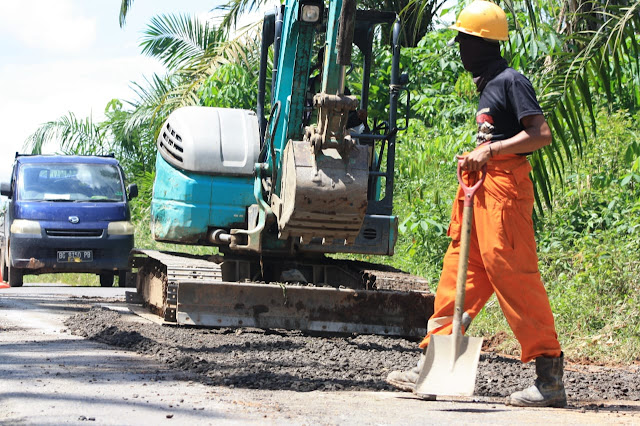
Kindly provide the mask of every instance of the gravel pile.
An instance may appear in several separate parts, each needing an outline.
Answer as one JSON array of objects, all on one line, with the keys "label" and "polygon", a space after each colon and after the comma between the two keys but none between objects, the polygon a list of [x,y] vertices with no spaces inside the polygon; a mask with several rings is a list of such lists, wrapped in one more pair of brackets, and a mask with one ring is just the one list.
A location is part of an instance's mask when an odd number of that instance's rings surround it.
[{"label": "gravel pile", "polygon": [[[312,391],[369,390],[395,390],[383,380],[391,370],[412,368],[418,359],[417,342],[405,339],[366,335],[342,336],[313,335],[294,331],[247,329],[210,329],[162,326],[157,324],[134,322],[126,315],[102,308],[93,308],[88,311],[74,315],[65,322],[71,333],[114,346],[153,356],[175,368],[197,373],[204,382],[214,385],[254,389]],[[583,404],[589,401],[612,400],[640,401],[640,376],[638,368],[606,368],[570,364],[564,374],[569,402],[579,401]],[[535,373],[533,363],[523,365],[520,361],[490,353],[483,353],[480,360],[475,392],[479,396],[502,397],[533,383]]]}]

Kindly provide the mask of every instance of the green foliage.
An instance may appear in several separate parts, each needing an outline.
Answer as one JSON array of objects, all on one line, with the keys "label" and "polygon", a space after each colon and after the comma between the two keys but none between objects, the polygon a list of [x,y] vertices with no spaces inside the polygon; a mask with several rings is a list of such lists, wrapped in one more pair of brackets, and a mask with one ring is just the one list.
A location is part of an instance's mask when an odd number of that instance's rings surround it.
[{"label": "green foliage", "polygon": [[447,42],[453,37],[453,31],[430,32],[419,44],[417,48],[403,50],[402,55],[403,70],[408,71],[410,78],[410,89],[412,93],[412,112],[414,117],[421,118],[429,127],[442,128],[442,124],[446,122],[447,126],[455,127],[473,120],[475,113],[476,88],[469,73],[464,70],[460,61],[457,46],[448,46]]},{"label": "green foliage", "polygon": [[124,27],[124,26],[126,22],[126,18],[127,14],[133,3],[133,0],[121,0],[121,6],[119,14],[119,24],[121,28]]},{"label": "green foliage", "polygon": [[[220,27],[228,31],[237,27],[237,23],[240,17],[245,13],[249,13],[257,11],[261,6],[267,3],[267,0],[228,0],[225,4],[218,6],[217,9],[225,12]],[[284,0],[280,0],[280,4],[284,4]]]},{"label": "green foliage", "polygon": [[[54,283],[65,284],[73,286],[100,286],[99,281],[99,275],[95,274],[85,274],[64,273],[60,274],[53,274],[31,275],[24,275],[24,283]],[[117,278],[113,281],[115,286],[118,280]]]},{"label": "green foliage", "polygon": [[124,170],[128,171],[128,177],[147,172],[153,169],[155,161],[156,150],[155,143],[155,135],[151,126],[127,127],[126,125],[130,118],[135,112],[125,109],[123,103],[116,99],[111,100],[105,109],[106,120],[101,123],[101,127],[107,130],[110,148],[110,152],[113,152],[119,160]]},{"label": "green foliage", "polygon": [[45,145],[54,142],[59,142],[59,152],[64,154],[87,155],[97,155],[114,154],[120,161],[124,169],[129,172],[128,177],[152,168],[155,158],[155,143],[149,137],[149,127],[142,127],[126,128],[125,123],[133,113],[124,109],[121,101],[115,99],[110,101],[105,109],[105,120],[96,124],[90,116],[83,120],[79,119],[71,112],[57,120],[44,123],[26,141],[24,147],[26,151],[35,154],[41,153]]},{"label": "green foliage", "polygon": [[442,258],[450,241],[446,234],[457,183],[455,176],[455,155],[463,152],[466,141],[464,135],[472,134],[470,127],[454,128],[448,125],[449,121],[443,121],[440,128],[428,128],[416,119],[407,133],[401,136],[397,148],[395,208],[394,213],[401,218],[400,230],[400,238],[398,246],[399,258],[398,266],[407,267],[413,272],[423,276],[433,283],[437,283],[442,263]]},{"label": "green foliage", "polygon": [[221,65],[204,83],[199,91],[202,105],[206,106],[226,108],[231,108],[254,109],[257,102],[258,72],[258,67],[251,69],[239,64],[230,63]]},{"label": "green foliage", "polygon": [[522,69],[539,89],[539,100],[555,136],[554,143],[532,155],[533,173],[539,213],[543,202],[550,208],[553,194],[553,178],[563,180],[564,169],[578,157],[589,142],[590,133],[597,133],[594,109],[604,102],[613,110],[620,107],[633,108],[638,107],[638,37],[637,33],[639,1],[624,7],[607,3],[586,3],[577,11],[567,11],[568,3],[527,3],[509,4],[517,30],[510,39],[505,55],[514,67]]}]

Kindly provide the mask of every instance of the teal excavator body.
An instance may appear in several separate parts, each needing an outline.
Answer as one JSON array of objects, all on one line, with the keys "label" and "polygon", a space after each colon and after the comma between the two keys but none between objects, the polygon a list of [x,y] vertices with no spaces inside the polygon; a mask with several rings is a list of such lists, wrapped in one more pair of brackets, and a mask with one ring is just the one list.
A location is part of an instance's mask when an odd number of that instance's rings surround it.
[{"label": "teal excavator body", "polygon": [[[399,24],[395,13],[357,10],[354,1],[317,1],[288,0],[285,5],[265,15],[257,111],[200,107],[182,108],[171,114],[160,133],[151,214],[152,234],[157,241],[219,246],[222,252],[243,252],[297,255],[301,253],[355,253],[393,255],[397,232],[397,218],[392,214],[397,107],[399,94],[407,77],[399,74]],[[367,111],[375,29],[381,24],[390,24],[394,29],[391,81],[381,82],[390,89],[388,117],[366,117],[375,127],[346,128],[347,122],[356,115],[355,110]],[[351,69],[352,45],[360,50],[362,82],[359,96],[345,95],[346,74]],[[320,68],[320,78],[319,93],[311,93],[312,73]],[[269,76],[267,59],[270,48],[275,59]],[[269,81],[271,98],[265,100]]]},{"label": "teal excavator body", "polygon": [[[264,15],[257,110],[192,107],[177,109],[168,118],[160,132],[151,213],[152,236],[158,241],[218,247],[223,256],[200,256],[137,249],[132,252],[131,267],[137,271],[137,289],[144,303],[170,323],[201,326],[277,328],[318,331],[414,336],[424,335],[434,302],[424,280],[382,265],[335,259],[325,254],[342,253],[393,255],[399,222],[392,212],[396,140],[398,99],[408,76],[399,74],[399,44],[400,24],[395,13],[357,10],[355,0],[287,0],[285,5]],[[393,28],[391,79],[376,84],[390,89],[386,116],[367,115],[371,78],[374,74],[372,51],[379,25]],[[355,95],[349,94],[348,83],[360,90]],[[352,56],[357,56],[362,64],[351,64]],[[360,54],[352,55],[354,45]]]}]

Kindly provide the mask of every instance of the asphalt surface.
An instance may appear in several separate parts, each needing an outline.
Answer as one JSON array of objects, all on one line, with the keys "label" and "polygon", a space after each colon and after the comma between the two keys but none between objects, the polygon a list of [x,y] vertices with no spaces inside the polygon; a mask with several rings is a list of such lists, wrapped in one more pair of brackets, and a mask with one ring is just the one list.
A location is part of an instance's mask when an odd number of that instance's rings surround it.
[{"label": "asphalt surface", "polygon": [[[413,342],[398,340],[386,341],[374,336],[327,337],[259,330],[209,330],[161,326],[131,313],[124,301],[124,293],[132,289],[27,285],[20,289],[0,289],[0,424],[184,424],[266,423],[271,424],[445,424],[476,423],[487,424],[542,423],[565,424],[640,424],[640,403],[636,400],[638,371],[632,368],[608,369],[570,365],[567,378],[570,407],[566,409],[524,409],[504,406],[502,396],[490,396],[488,389],[507,389],[510,385],[503,382],[505,361],[485,353],[478,381],[486,376],[497,382],[481,383],[476,388],[477,396],[469,398],[442,398],[434,402],[423,401],[409,394],[388,390],[383,379],[388,369],[412,363],[414,359]],[[510,360],[521,376],[530,381],[528,369]],[[579,399],[580,389],[594,386],[592,395]],[[362,361],[371,363],[368,374],[360,374]]]}]

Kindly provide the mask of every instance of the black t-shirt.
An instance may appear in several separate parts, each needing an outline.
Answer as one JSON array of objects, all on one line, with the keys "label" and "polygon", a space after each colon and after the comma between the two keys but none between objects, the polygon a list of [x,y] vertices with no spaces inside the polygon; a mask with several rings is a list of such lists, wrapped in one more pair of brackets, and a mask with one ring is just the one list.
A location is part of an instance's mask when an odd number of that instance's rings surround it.
[{"label": "black t-shirt", "polygon": [[526,77],[511,68],[507,68],[489,81],[480,95],[476,121],[478,125],[477,144],[481,144],[488,141],[493,142],[507,139],[515,135],[524,129],[521,123],[522,118],[533,115],[543,114],[532,85]]}]

